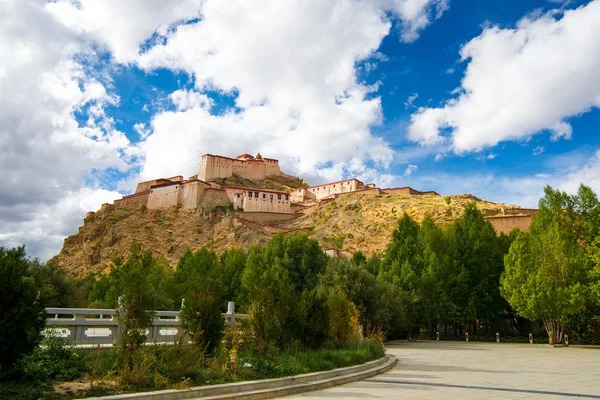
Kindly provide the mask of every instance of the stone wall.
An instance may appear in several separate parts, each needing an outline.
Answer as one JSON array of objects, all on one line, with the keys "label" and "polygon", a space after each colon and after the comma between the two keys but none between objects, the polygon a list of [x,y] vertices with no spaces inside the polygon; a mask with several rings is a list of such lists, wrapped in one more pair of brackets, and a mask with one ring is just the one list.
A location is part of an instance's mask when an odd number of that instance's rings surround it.
[{"label": "stone wall", "polygon": [[217,206],[221,206],[228,207],[231,203],[229,199],[225,190],[221,189],[206,188],[200,202],[200,206],[205,210],[209,211]]},{"label": "stone wall", "polygon": [[164,186],[160,186],[151,188],[147,206],[148,209],[166,208],[178,205],[180,201],[181,184],[176,183],[174,184],[169,184]]},{"label": "stone wall", "polygon": [[137,193],[131,195],[125,196],[121,199],[118,199],[113,202],[114,207],[119,207],[132,205],[137,206],[146,205],[148,201],[150,192],[148,189],[148,191]]},{"label": "stone wall", "polygon": [[210,188],[210,185],[204,182],[196,180],[197,181],[187,182],[182,185],[181,196],[181,205],[182,209],[196,209],[203,195],[206,188]]},{"label": "stone wall", "polygon": [[364,189],[358,190],[354,192],[348,193],[343,193],[337,194],[336,193],[335,198],[351,194],[364,194],[377,195],[381,194],[381,189],[377,188],[367,188],[369,189]]},{"label": "stone wall", "polygon": [[292,214],[288,214],[268,212],[244,212],[239,214],[239,218],[246,220],[259,223],[264,223],[282,221],[286,221],[298,218],[298,217],[302,215]]},{"label": "stone wall", "polygon": [[202,156],[198,177],[200,180],[205,181],[216,178],[226,178],[232,176],[233,172],[233,159],[225,157],[207,154]]},{"label": "stone wall", "polygon": [[305,188],[301,188],[293,191],[290,194],[290,201],[293,203],[300,203],[308,201],[315,200],[316,198],[314,194],[312,192]]},{"label": "stone wall", "polygon": [[418,195],[422,193],[418,191],[409,187],[402,187],[400,188],[390,188],[382,189],[382,193],[386,194],[399,195]]},{"label": "stone wall", "polygon": [[532,219],[533,215],[523,215],[519,216],[504,216],[486,217],[485,220],[491,223],[491,224],[499,235],[501,233],[509,234],[514,228],[518,228],[522,231],[528,231],[531,224]]}]

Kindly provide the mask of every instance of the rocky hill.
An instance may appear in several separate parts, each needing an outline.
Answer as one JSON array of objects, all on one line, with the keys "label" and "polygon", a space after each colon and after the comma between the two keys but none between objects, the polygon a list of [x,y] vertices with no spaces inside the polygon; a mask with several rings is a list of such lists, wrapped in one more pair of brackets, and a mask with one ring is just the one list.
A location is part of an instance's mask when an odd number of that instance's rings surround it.
[{"label": "rocky hill", "polygon": [[[319,241],[331,254],[347,257],[359,249],[368,255],[383,251],[389,242],[397,220],[405,211],[419,222],[428,214],[438,223],[443,224],[461,218],[463,207],[467,202],[474,201],[485,216],[530,216],[532,211],[510,205],[498,204],[482,200],[470,195],[453,196],[449,198],[433,195],[391,194],[376,190],[343,194],[332,200],[295,207],[296,215],[275,215],[271,213],[245,213],[223,208],[210,210],[183,210],[178,207],[158,210],[149,210],[144,206],[128,206],[89,213],[78,233],[67,238],[60,254],[48,261],[68,270],[77,276],[84,276],[91,272],[107,272],[114,258],[120,256],[127,258],[132,241],[136,240],[156,255],[163,258],[173,267],[187,248],[194,250],[205,245],[218,252],[231,247],[249,248],[253,244],[267,242],[273,233],[303,231]],[[229,185],[235,184],[281,190],[304,186],[303,182],[294,177],[282,176],[259,182],[222,182]]]}]

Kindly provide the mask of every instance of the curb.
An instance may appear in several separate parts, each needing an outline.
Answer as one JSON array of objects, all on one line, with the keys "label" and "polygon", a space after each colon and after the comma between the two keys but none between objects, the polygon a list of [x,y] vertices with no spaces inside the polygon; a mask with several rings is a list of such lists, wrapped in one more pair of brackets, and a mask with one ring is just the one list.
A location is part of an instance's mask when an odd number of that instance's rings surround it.
[{"label": "curb", "polygon": [[281,378],[259,380],[217,385],[195,387],[181,390],[174,389],[158,391],[87,398],[98,400],[169,400],[192,399],[265,399],[307,392],[344,384],[368,378],[388,371],[396,365],[397,361],[393,355],[387,355],[382,358],[359,365],[322,372],[311,373]]}]

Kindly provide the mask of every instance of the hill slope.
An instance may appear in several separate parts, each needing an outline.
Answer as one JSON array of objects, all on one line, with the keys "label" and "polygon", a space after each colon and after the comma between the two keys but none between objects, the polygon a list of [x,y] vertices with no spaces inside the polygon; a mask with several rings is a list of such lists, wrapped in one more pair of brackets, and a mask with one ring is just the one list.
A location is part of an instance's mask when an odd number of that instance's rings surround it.
[{"label": "hill slope", "polygon": [[[449,205],[442,196],[418,196],[356,192],[339,196],[335,200],[298,208],[297,218],[284,221],[278,220],[281,215],[235,212],[228,210],[209,212],[201,210],[182,210],[177,207],[161,210],[148,210],[144,207],[125,207],[90,213],[78,233],[66,238],[61,253],[48,262],[66,269],[76,276],[83,276],[91,272],[107,272],[114,257],[127,257],[131,244],[134,239],[156,255],[162,257],[173,267],[187,248],[194,250],[204,245],[218,252],[231,247],[249,248],[253,244],[267,242],[272,234],[281,230],[285,232],[304,231],[319,241],[324,248],[334,250],[347,257],[359,249],[368,255],[383,251],[389,242],[398,219],[405,211],[419,222],[428,214],[438,223],[443,224],[461,218],[463,207],[468,201],[474,201],[485,216],[508,215],[522,215],[529,211],[513,206],[493,203],[481,200],[469,195],[453,196]],[[297,185],[298,181],[286,183],[286,176],[279,181],[267,183],[280,189]],[[244,182],[262,187],[268,186],[266,182]]]}]

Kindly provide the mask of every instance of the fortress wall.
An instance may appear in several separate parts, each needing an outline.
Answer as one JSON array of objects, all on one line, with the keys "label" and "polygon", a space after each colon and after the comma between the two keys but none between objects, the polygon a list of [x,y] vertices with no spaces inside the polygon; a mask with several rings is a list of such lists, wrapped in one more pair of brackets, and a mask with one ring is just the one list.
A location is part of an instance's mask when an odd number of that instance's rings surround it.
[{"label": "fortress wall", "polygon": [[265,176],[276,175],[281,175],[281,171],[279,165],[278,160],[270,159],[266,158],[262,160],[264,160],[265,170]]},{"label": "fortress wall", "polygon": [[305,188],[300,188],[302,189],[295,190],[290,193],[290,201],[293,203],[301,203],[309,200],[313,200],[317,198],[315,196],[312,192]]},{"label": "fortress wall", "polygon": [[176,176],[174,176],[166,179],[169,181],[174,182],[181,182],[185,179],[182,178],[184,177],[180,175]]},{"label": "fortress wall", "polygon": [[528,231],[531,224],[532,219],[532,215],[524,215],[520,216],[506,216],[486,217],[485,220],[491,223],[494,228],[498,234],[501,233],[509,234],[514,228],[518,228],[522,231]]},{"label": "fortress wall", "polygon": [[105,212],[114,208],[115,207],[111,204],[107,203],[103,203],[101,206],[100,210],[101,212]]},{"label": "fortress wall", "polygon": [[353,192],[343,193],[336,195],[336,197],[343,196],[351,194],[370,194],[377,195],[381,194],[381,189],[377,188],[370,188],[366,189],[363,189],[357,190]]},{"label": "fortress wall", "polygon": [[239,214],[239,218],[246,220],[259,223],[263,223],[281,221],[288,221],[297,218],[302,215],[267,212],[244,212]]},{"label": "fortress wall", "polygon": [[248,179],[262,179],[270,175],[280,175],[281,171],[279,167],[278,160],[270,159],[249,160],[235,159],[207,154],[203,156],[200,165],[198,176],[199,179],[205,181],[216,178],[226,178],[235,174]]},{"label": "fortress wall", "polygon": [[398,195],[396,194],[411,195],[417,195],[422,193],[418,191],[409,187],[402,187],[400,188],[390,188],[382,189],[382,193],[387,194]]},{"label": "fortress wall", "polygon": [[150,193],[147,204],[147,208],[150,209],[168,208],[179,204],[181,188],[182,184],[173,184],[173,185],[154,187],[150,190]]},{"label": "fortress wall", "polygon": [[505,215],[528,215],[532,216],[536,214],[538,210],[538,209],[515,208],[509,208],[511,209],[505,209]]},{"label": "fortress wall", "polygon": [[206,188],[202,197],[200,200],[200,206],[206,210],[210,210],[218,206],[223,206],[228,207],[231,203],[224,189],[220,189]]},{"label": "fortress wall", "polygon": [[201,181],[191,181],[183,184],[181,190],[181,203],[182,209],[197,209],[200,199],[203,195],[206,188],[211,186]]},{"label": "fortress wall", "polygon": [[203,155],[200,163],[200,167],[198,175],[198,179],[203,181],[207,181],[214,178],[225,178],[232,176],[233,170],[233,164],[234,160],[225,157],[210,155]]},{"label": "fortress wall", "polygon": [[121,199],[115,200],[113,204],[116,208],[118,207],[132,205],[139,206],[147,204],[149,197],[150,191],[148,191],[137,193],[131,195],[125,196]]}]

